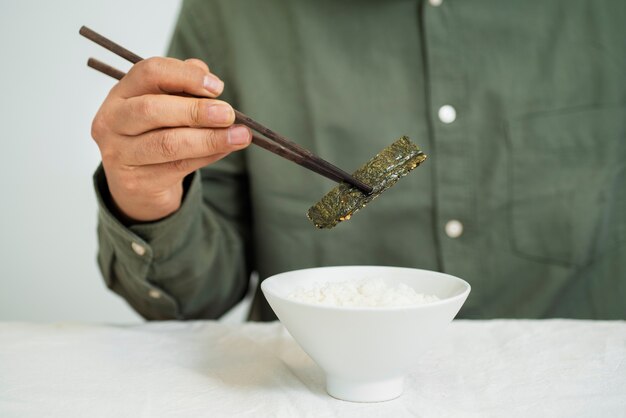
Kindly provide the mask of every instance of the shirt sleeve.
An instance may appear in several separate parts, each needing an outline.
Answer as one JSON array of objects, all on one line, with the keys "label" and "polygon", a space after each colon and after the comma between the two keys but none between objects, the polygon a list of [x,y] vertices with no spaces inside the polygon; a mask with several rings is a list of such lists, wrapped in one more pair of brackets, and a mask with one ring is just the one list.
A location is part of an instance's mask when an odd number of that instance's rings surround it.
[{"label": "shirt sleeve", "polygon": [[[94,183],[99,205],[98,230],[98,263],[107,286],[122,297],[145,319],[178,319],[217,318],[241,300],[247,291],[250,273],[249,238],[250,234],[249,207],[244,152],[237,152],[196,172],[192,176],[181,206],[177,212],[160,221],[126,226],[116,217],[104,171],[100,165],[94,175]],[[170,47],[170,55],[181,58],[196,57],[203,59],[211,48],[194,38],[196,30],[194,22],[190,21],[193,11],[190,4],[184,3]]]}]

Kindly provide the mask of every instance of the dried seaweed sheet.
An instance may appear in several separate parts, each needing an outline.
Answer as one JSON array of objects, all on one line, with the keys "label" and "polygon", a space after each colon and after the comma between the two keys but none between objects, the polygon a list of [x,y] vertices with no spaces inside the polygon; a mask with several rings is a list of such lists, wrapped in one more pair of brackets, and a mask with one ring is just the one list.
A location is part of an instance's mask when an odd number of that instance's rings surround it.
[{"label": "dried seaweed sheet", "polygon": [[349,219],[355,213],[396,183],[400,178],[406,175],[426,159],[426,155],[407,137],[403,136],[383,150],[364,165],[353,173],[354,177],[373,187],[373,191],[370,195],[366,195],[356,188],[344,182],[339,184],[329,192],[318,202],[309,209],[307,216],[317,228],[332,228],[340,222]]}]

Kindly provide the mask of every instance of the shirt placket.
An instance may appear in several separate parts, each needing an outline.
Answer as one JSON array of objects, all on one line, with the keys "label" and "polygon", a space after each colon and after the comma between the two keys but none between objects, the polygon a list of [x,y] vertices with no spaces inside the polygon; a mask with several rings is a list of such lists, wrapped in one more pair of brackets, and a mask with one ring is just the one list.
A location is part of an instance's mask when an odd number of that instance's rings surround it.
[{"label": "shirt placket", "polygon": [[429,93],[427,107],[431,124],[431,129],[435,175],[434,177],[436,222],[435,228],[438,239],[441,268],[451,274],[466,276],[472,269],[472,255],[469,250],[475,225],[473,211],[475,196],[473,182],[475,176],[472,167],[473,155],[476,149],[467,125],[466,112],[470,106],[460,41],[455,35],[454,26],[454,15],[451,10],[451,4],[445,0],[429,0],[424,3],[422,10],[426,79]]}]

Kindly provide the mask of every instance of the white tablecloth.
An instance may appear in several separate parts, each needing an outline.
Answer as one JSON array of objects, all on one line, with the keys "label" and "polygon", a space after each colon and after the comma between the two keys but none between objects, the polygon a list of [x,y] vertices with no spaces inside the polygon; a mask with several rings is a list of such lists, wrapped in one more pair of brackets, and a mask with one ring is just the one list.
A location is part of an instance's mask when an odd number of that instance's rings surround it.
[{"label": "white tablecloth", "polygon": [[71,324],[0,323],[0,417],[134,417],[385,417],[538,417],[626,417],[626,322],[601,322],[558,320],[536,321],[455,321],[449,326],[447,336],[421,357],[419,367],[407,378],[405,393],[396,400],[372,404],[351,403],[330,398],[325,392],[323,373],[299,347],[279,323],[230,325],[213,322],[165,322],[126,327]]}]

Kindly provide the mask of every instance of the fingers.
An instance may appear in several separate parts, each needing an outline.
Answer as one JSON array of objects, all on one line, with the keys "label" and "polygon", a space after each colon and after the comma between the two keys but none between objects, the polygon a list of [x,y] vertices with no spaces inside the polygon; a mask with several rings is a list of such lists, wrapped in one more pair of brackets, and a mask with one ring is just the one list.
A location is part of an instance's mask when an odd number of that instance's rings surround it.
[{"label": "fingers", "polygon": [[220,155],[243,149],[250,144],[252,135],[247,127],[240,125],[234,125],[229,128],[213,129],[175,128],[152,131],[145,134],[130,138],[120,138],[124,143],[125,151],[121,163],[134,166],[158,164],[192,159],[205,158],[215,155]]},{"label": "fingers", "polygon": [[92,124],[92,136],[100,148],[103,165],[112,197],[121,212],[131,219],[146,221],[160,219],[174,212],[180,207],[182,195],[182,180],[188,174],[250,144],[252,135],[246,127],[232,126],[235,116],[232,107],[225,102],[213,99],[222,93],[224,85],[220,79],[211,73],[207,65],[200,60],[192,59],[184,61],[168,58],[151,58],[135,64],[126,76],[116,84],[99,110]]},{"label": "fingers", "polygon": [[205,157],[180,160],[140,167],[140,178],[145,179],[141,183],[147,184],[147,188],[150,188],[151,179],[159,178],[159,183],[167,184],[170,183],[178,183],[187,175],[203,167],[213,163],[225,157],[229,153],[221,153]]},{"label": "fingers", "polygon": [[181,206],[182,192],[182,181],[185,176],[202,167],[222,158],[228,154],[216,154],[207,157],[197,158],[144,166],[130,166],[113,168],[103,161],[110,192],[117,207],[123,214],[131,219],[141,221],[153,221],[169,215],[177,210]]},{"label": "fingers", "polygon": [[123,79],[114,88],[116,95],[126,98],[148,94],[179,94],[184,93],[197,96],[210,97],[216,97],[220,95],[224,86],[223,82],[215,75],[210,73],[206,65],[201,65],[198,60],[181,61],[173,58],[153,57],[136,63]]},{"label": "fingers", "polygon": [[183,61],[185,62],[196,66],[208,73],[210,72],[209,66],[203,61],[195,58],[190,58]]},{"label": "fingers", "polygon": [[235,115],[231,106],[223,101],[211,99],[203,99],[164,95],[145,95],[121,101],[112,112],[110,116],[114,122],[110,124],[114,128],[116,133],[123,135],[138,135],[148,131],[165,127],[213,127],[217,128],[230,126],[235,121]]}]

